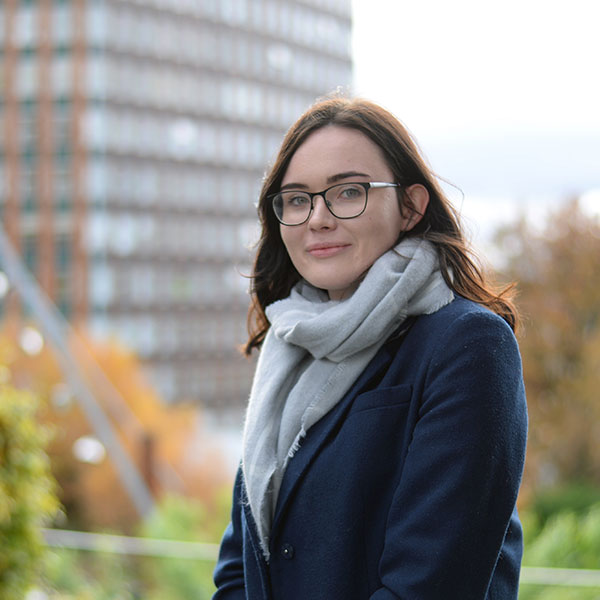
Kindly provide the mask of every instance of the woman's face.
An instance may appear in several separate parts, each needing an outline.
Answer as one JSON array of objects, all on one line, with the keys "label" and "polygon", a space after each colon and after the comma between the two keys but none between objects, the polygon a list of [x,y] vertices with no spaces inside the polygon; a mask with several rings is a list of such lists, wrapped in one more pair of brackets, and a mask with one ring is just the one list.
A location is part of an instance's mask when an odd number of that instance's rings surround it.
[{"label": "woman's face", "polygon": [[[291,260],[300,275],[315,287],[327,290],[331,299],[340,300],[349,296],[356,288],[368,269],[381,255],[394,246],[408,221],[401,215],[396,188],[369,189],[366,211],[358,217],[346,220],[337,219],[329,212],[321,196],[314,197],[314,209],[307,223],[296,226],[280,226],[280,233]],[[314,131],[294,154],[282,181],[282,186],[313,192],[321,191],[337,183],[352,182],[383,182],[394,183],[394,178],[379,147],[360,131],[345,127],[330,125]]]}]

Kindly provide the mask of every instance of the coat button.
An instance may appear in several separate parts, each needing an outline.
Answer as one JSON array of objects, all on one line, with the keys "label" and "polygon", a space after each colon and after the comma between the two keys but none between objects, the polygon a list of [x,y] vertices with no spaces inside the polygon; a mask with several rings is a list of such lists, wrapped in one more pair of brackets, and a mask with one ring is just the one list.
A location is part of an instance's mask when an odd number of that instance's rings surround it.
[{"label": "coat button", "polygon": [[294,554],[294,549],[292,545],[287,543],[286,543],[281,546],[281,554],[285,559],[290,560],[293,558]]}]

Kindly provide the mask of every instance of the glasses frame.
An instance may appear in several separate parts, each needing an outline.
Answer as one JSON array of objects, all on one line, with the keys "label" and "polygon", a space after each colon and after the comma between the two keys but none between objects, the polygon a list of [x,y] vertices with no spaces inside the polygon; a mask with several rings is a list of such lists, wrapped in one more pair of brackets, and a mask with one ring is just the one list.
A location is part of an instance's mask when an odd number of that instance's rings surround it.
[{"label": "glasses frame", "polygon": [[[346,220],[356,218],[362,215],[366,209],[368,201],[368,193],[369,189],[373,189],[393,187],[402,188],[400,183],[377,182],[349,182],[345,183],[338,183],[331,186],[320,192],[310,192],[303,190],[284,190],[284,192],[296,192],[304,194],[308,196],[310,200],[310,209],[306,218],[302,222],[291,224],[283,222],[279,217],[275,208],[275,199],[283,193],[281,191],[267,196],[267,200],[270,200],[272,208],[278,222],[284,226],[293,227],[302,225],[310,219],[314,210],[314,198],[318,196],[322,197],[325,205],[330,213],[336,218],[342,220]],[[334,213],[330,205],[325,198],[325,194],[331,189],[343,185],[358,185],[364,188],[365,192],[365,200],[363,209],[356,215],[349,217],[340,217]]]}]

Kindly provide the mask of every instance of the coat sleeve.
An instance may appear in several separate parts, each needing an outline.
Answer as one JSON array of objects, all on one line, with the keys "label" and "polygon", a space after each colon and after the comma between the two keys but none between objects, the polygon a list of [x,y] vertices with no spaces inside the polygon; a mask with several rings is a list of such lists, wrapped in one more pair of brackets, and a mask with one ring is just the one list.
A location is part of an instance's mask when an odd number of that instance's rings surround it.
[{"label": "coat sleeve", "polygon": [[226,530],[222,539],[218,560],[214,573],[214,580],[217,590],[213,596],[213,600],[246,600],[243,560],[243,552],[241,510],[242,476],[240,467],[238,471],[234,487],[232,513],[231,521]]},{"label": "coat sleeve", "polygon": [[400,481],[395,491],[387,522],[384,547],[379,566],[382,587],[371,596],[371,600],[413,599],[426,600],[485,600],[493,572],[504,559],[520,565],[521,543],[519,534],[515,545],[503,545],[513,515],[524,462],[527,420],[520,356],[514,335],[505,322],[492,313],[478,312],[461,316],[450,324],[431,357],[421,395],[422,401]]}]

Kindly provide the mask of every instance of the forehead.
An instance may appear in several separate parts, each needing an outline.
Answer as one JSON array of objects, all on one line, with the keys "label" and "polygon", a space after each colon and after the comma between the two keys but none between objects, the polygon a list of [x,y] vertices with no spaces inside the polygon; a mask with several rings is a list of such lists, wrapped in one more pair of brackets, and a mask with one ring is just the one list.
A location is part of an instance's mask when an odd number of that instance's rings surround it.
[{"label": "forehead", "polygon": [[391,176],[383,150],[365,134],[355,129],[333,125],[329,125],[312,132],[298,148],[292,157],[283,178],[282,185],[291,182],[303,182],[307,179],[316,179],[346,172],[359,172],[367,174],[374,179]]}]

